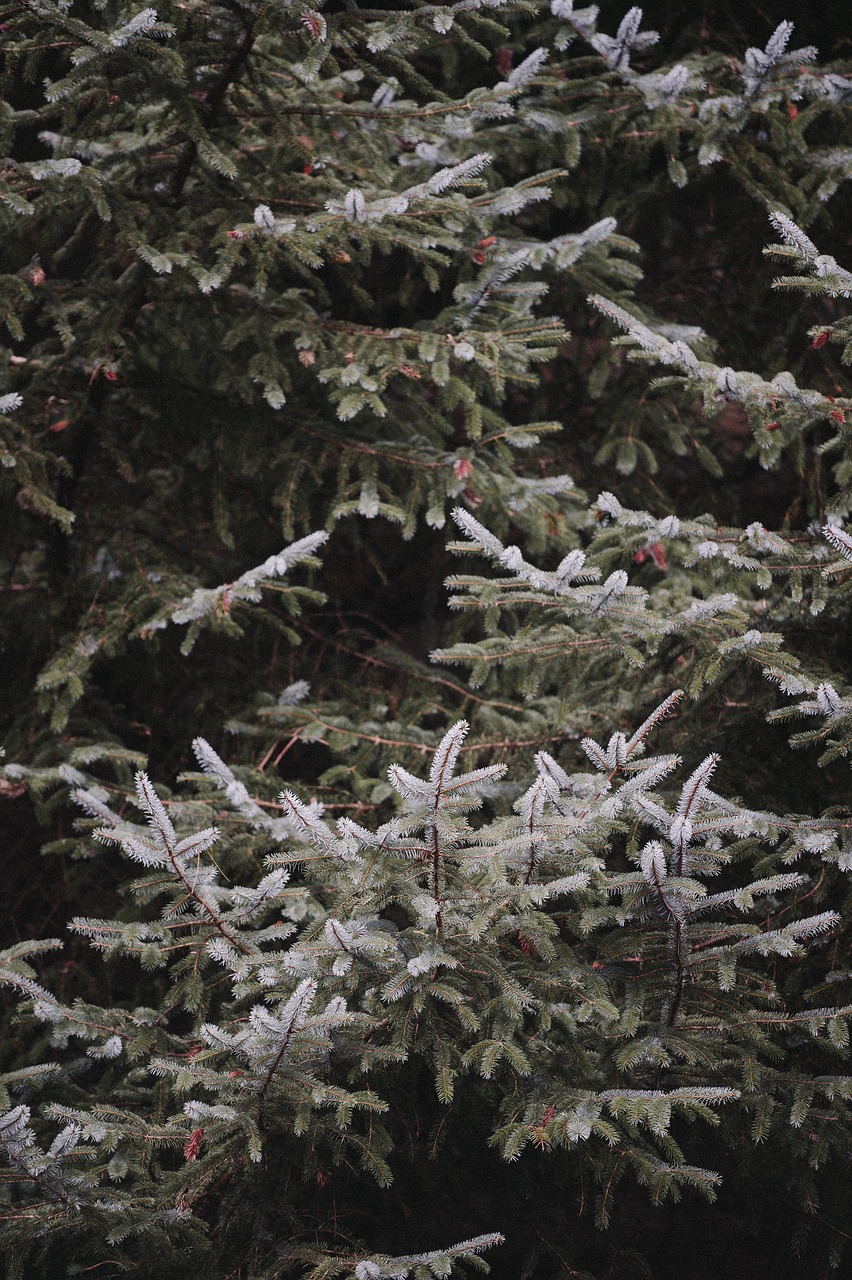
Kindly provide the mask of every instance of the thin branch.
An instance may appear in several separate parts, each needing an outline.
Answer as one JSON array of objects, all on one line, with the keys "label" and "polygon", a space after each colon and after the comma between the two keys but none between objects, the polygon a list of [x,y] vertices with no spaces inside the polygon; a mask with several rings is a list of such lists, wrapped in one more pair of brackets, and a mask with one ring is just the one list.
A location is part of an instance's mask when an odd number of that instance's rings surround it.
[{"label": "thin branch", "polygon": [[[240,42],[229,61],[225,64],[210,90],[206,102],[208,121],[210,125],[214,124],[227,92],[251,53],[255,40],[255,24],[263,16],[266,6],[264,6],[253,21],[246,28]],[[194,139],[188,139],[180,150],[178,161],[168,190],[167,201],[173,204],[179,199],[198,153],[198,142]]]}]

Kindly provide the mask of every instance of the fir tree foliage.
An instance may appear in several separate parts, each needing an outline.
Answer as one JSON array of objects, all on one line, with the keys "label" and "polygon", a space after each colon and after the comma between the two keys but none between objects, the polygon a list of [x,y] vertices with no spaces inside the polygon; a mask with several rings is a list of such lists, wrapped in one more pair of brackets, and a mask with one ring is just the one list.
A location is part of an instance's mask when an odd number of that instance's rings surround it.
[{"label": "fir tree foliage", "polygon": [[[70,928],[107,957],[130,956],[162,980],[161,1009],[63,1002],[36,982],[24,947],[4,956],[3,976],[24,998],[24,1017],[46,1027],[59,1056],[26,1077],[71,1096],[83,1080],[87,1102],[50,1102],[37,1129],[53,1134],[44,1148],[27,1104],[8,1105],[21,1078],[8,1079],[1,1137],[11,1165],[10,1243],[22,1261],[33,1247],[54,1258],[85,1221],[86,1257],[105,1240],[123,1268],[138,1266],[149,1234],[166,1253],[198,1239],[206,1216],[219,1275],[232,1266],[227,1230],[201,1210],[212,1182],[244,1213],[257,1181],[248,1171],[288,1157],[305,1168],[353,1162],[383,1187],[392,1181],[392,1136],[382,1119],[412,1058],[428,1064],[440,1102],[450,1104],[459,1078],[516,1081],[493,1106],[493,1141],[511,1161],[529,1144],[566,1149],[602,1188],[595,1213],[605,1224],[614,1180],[629,1166],[658,1202],[688,1186],[712,1196],[718,1175],[687,1161],[673,1126],[679,1117],[716,1124],[718,1106],[753,1106],[769,1097],[796,1109],[794,1124],[832,1122],[831,1147],[848,1142],[850,1082],[830,1069],[831,1046],[843,1047],[852,1006],[813,1008],[800,1015],[780,1007],[768,960],[796,956],[840,922],[833,910],[784,918],[776,904],[808,881],[805,871],[766,873],[766,859],[783,867],[795,842],[811,861],[825,855],[829,839],[813,840],[813,826],[743,809],[712,791],[713,755],[677,785],[678,756],[646,756],[647,739],[683,696],[676,691],[631,734],[581,743],[592,769],[570,774],[545,751],[511,816],[469,823],[504,770],[500,765],[457,772],[466,723],[453,725],[436,748],[427,778],[391,767],[399,815],[373,831],[345,817],[333,824],[292,794],[281,793],[282,822],[256,884],[232,878],[246,830],[258,826],[227,766],[201,741],[195,800],[165,803],[144,773],[136,774],[137,823],[113,813],[103,794],[81,789],[75,796],[96,839],[119,848],[141,873],[131,884],[137,907],[130,919],[74,919]],[[426,1257],[338,1259],[347,1275],[434,1274],[499,1239],[493,1234]],[[827,1071],[804,1080],[777,1064],[781,1039],[800,1021],[828,1051]],[[321,1267],[324,1250],[277,1239],[272,1221],[255,1227],[265,1258],[253,1274],[286,1274],[309,1259]],[[613,869],[613,845],[627,829],[629,870]],[[126,1060],[130,1093],[114,1094],[113,1068]],[[740,870],[730,888],[712,889],[733,859]],[[222,825],[198,826],[215,812]]]},{"label": "fir tree foliage", "polygon": [[[0,139],[0,318],[7,334],[0,385],[0,459],[5,490],[2,642],[12,668],[0,796],[50,829],[44,852],[67,873],[68,939],[11,940],[0,973],[17,1010],[0,1079],[0,1142],[6,1154],[0,1233],[13,1276],[120,1274],[228,1277],[437,1277],[479,1268],[504,1243],[520,1275],[593,1274],[585,1219],[619,1239],[619,1205],[713,1202],[767,1150],[805,1262],[838,1266],[848,1232],[850,823],[844,759],[852,746],[852,675],[845,646],[852,558],[850,247],[842,225],[852,153],[850,67],[822,64],[785,20],[758,45],[670,58],[637,5],[618,17],[566,0],[464,0],[400,10],[279,2],[23,0],[0,26],[5,60]],[[747,251],[758,300],[738,331],[731,277],[697,295],[655,283],[650,221],[664,225],[654,251],[664,270],[691,202],[732,208],[728,238]],[[535,1201],[535,1247],[512,1206],[466,1196],[457,1233],[438,1220],[444,1172],[473,1186],[491,1155]],[[425,597],[417,642],[386,602],[391,590]],[[455,524],[445,611],[437,593],[448,518]],[[772,287],[797,307],[769,333]],[[765,474],[785,497],[767,512],[757,498]],[[783,274],[762,276],[761,245]]]},{"label": "fir tree foliage", "polygon": [[[3,394],[2,447],[19,505],[59,527],[35,571],[57,582],[71,561],[78,572],[106,568],[102,654],[114,657],[166,607],[170,494],[198,494],[223,548],[233,547],[240,510],[220,408],[225,397],[243,399],[255,423],[238,463],[238,487],[279,512],[285,537],[352,513],[398,521],[411,538],[420,519],[442,528],[448,504],[466,496],[500,514],[524,508],[538,527],[561,518],[558,488],[519,492],[517,450],[530,450],[560,423],[507,414],[507,397],[520,395],[567,337],[565,321],[591,289],[620,321],[620,296],[638,280],[634,244],[619,231],[617,198],[605,217],[555,235],[541,206],[565,200],[567,172],[580,165],[583,145],[593,146],[590,196],[599,185],[597,156],[636,131],[665,153],[676,185],[724,162],[750,193],[808,224],[848,173],[848,148],[806,143],[803,129],[847,101],[845,77],[814,66],[815,50],[795,48],[789,21],[741,59],[641,70],[657,39],[634,6],[610,35],[596,10],[561,3],[539,11],[465,1],[410,13],[323,13],[297,6],[196,4],[164,7],[24,5],[4,35],[14,90],[2,126],[13,158],[2,173],[5,324],[16,345],[11,372],[22,390]],[[44,705],[58,724],[89,683],[93,656],[84,593],[69,594],[60,651],[43,655]],[[707,372],[703,388],[747,405],[765,461],[796,445],[793,423],[768,436],[766,406],[793,396],[791,380]],[[73,497],[91,466],[99,477],[117,475],[134,513],[126,530],[105,510],[78,530]],[[534,48],[494,81],[488,50],[525,12],[535,16]],[[169,433],[194,395],[209,404],[178,451],[151,458],[158,423]],[[452,30],[452,45],[482,60],[483,82],[459,95],[444,35]],[[654,464],[654,446],[634,437],[606,442],[620,472]],[[643,334],[643,350],[690,364],[689,335],[672,336],[673,350]],[[772,163],[754,146],[755,122],[770,126],[765,145],[784,155]],[[797,107],[780,135],[777,107]],[[548,296],[561,298],[561,315],[547,313]],[[139,581],[139,562],[161,582]]]}]

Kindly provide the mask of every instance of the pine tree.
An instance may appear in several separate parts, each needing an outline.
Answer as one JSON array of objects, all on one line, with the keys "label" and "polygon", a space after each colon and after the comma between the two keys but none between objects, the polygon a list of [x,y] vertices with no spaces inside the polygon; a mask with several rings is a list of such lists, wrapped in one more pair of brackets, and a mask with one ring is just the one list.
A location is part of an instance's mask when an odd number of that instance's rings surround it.
[{"label": "pine tree", "polygon": [[[636,1250],[635,1215],[658,1213],[686,1249],[702,1234],[699,1196],[714,1203],[723,1243],[741,1229],[723,1198],[743,1187],[758,1223],[780,1196],[804,1275],[839,1263],[852,1216],[843,1177],[850,1147],[847,753],[852,743],[852,680],[845,643],[852,555],[848,373],[852,253],[842,220],[851,155],[849,67],[821,63],[785,20],[758,46],[669,58],[638,9],[472,0],[400,10],[306,4],[23,0],[5,8],[0,241],[5,356],[0,408],[4,493],[5,806],[22,834],[30,805],[62,894],[48,915],[71,939],[24,940],[18,911],[0,973],[17,1000],[0,1086],[7,1172],[1,1226],[12,1275],[194,1273],[220,1277],[443,1276],[472,1266],[532,1277],[667,1274],[659,1238]],[[41,875],[36,836],[16,835],[28,877]],[[787,1256],[765,1237],[748,1265]]]}]

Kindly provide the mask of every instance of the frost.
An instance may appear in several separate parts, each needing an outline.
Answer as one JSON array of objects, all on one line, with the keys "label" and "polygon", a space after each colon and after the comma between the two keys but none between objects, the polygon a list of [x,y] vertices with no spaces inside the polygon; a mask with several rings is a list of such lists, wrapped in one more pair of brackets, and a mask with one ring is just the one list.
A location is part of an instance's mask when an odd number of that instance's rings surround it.
[{"label": "frost", "polygon": [[466,160],[449,168],[441,169],[426,182],[426,189],[430,195],[438,195],[451,188],[479,174],[491,161],[492,156],[488,153],[479,153]]},{"label": "frost", "polygon": [[299,705],[310,693],[310,684],[304,680],[299,680],[286,687],[278,697],[277,705],[280,707]]},{"label": "frost", "polygon": [[548,58],[547,49],[539,48],[532,53],[510,72],[507,83],[513,87],[517,87],[526,83],[536,75]]},{"label": "frost", "polygon": [[254,208],[253,221],[263,234],[270,236],[278,236],[288,234],[295,230],[296,222],[292,219],[277,219],[269,207],[263,203]]},{"label": "frost", "polygon": [[28,167],[32,177],[39,181],[49,179],[53,177],[71,177],[79,174],[82,168],[81,161],[73,157],[55,160],[43,160],[32,164]]},{"label": "frost", "polygon": [[362,190],[352,188],[348,191],[344,201],[344,209],[346,220],[353,223],[358,222],[365,221],[365,199]]},{"label": "frost", "polygon": [[641,7],[635,6],[629,10],[620,23],[615,37],[611,37],[599,32],[590,37],[590,43],[605,60],[610,69],[625,75],[630,71],[630,59],[632,53],[641,51],[656,43],[659,38],[657,31],[639,32],[643,14]]},{"label": "frost", "polygon": [[109,37],[109,43],[114,48],[122,48],[142,37],[153,34],[168,35],[170,31],[163,29],[154,32],[158,17],[157,10],[153,8],[147,8],[141,11],[123,26],[113,31]]}]

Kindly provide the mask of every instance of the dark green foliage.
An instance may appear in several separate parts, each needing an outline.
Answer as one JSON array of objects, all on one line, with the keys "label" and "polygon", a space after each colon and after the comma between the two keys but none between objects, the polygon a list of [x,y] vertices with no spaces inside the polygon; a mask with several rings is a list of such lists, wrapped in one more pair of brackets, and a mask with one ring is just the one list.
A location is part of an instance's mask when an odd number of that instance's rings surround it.
[{"label": "dark green foliage", "polygon": [[0,786],[10,848],[0,1135],[7,1157],[0,1208],[9,1275],[427,1278],[491,1266],[499,1276],[620,1278],[688,1276],[827,1275],[850,1233],[849,749],[852,744],[850,343],[850,67],[800,43],[790,23],[707,3],[700,13],[516,0],[374,9],[271,0],[166,0],[154,11],[120,0],[25,0],[1,10],[0,199],[3,746]]}]

